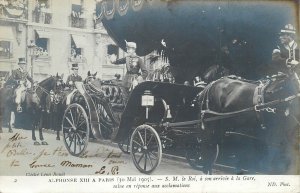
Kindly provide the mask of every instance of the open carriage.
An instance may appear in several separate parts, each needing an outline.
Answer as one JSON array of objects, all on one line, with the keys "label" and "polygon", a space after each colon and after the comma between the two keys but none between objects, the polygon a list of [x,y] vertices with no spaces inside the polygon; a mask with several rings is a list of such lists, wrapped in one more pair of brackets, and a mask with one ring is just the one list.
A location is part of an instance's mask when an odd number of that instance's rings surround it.
[{"label": "open carriage", "polygon": [[[138,170],[144,173],[151,173],[159,164],[162,158],[162,149],[184,150],[188,162],[192,167],[200,169],[206,173],[211,173],[212,167],[215,162],[219,152],[219,145],[223,145],[226,140],[227,136],[235,136],[242,140],[249,139],[255,144],[263,144],[258,147],[273,146],[287,140],[291,140],[290,136],[282,136],[289,133],[295,136],[299,123],[297,118],[299,113],[298,102],[298,83],[294,89],[289,88],[296,79],[291,76],[279,74],[271,77],[264,84],[260,81],[249,81],[233,77],[225,77],[213,82],[204,88],[194,87],[170,83],[146,81],[135,87],[130,96],[125,107],[123,108],[107,100],[103,93],[93,90],[82,83],[76,83],[77,90],[84,99],[80,102],[70,104],[64,114],[62,126],[65,145],[70,153],[75,156],[80,156],[87,147],[88,141],[91,136],[97,139],[108,139],[118,143],[123,152],[130,152],[133,162]],[[279,135],[274,128],[278,121],[287,125],[292,129],[278,127]],[[254,98],[263,99],[261,93],[265,93],[265,102],[255,103]],[[221,101],[226,102],[227,106],[217,106]],[[226,89],[231,89],[231,94],[227,93]],[[248,122],[248,124],[237,125],[242,122]],[[275,141],[267,143],[272,137]],[[224,89],[217,89],[223,84]],[[258,120],[264,116],[266,120]],[[240,142],[234,145],[242,145]]]},{"label": "open carriage", "polygon": [[[65,111],[62,124],[63,136],[66,147],[71,155],[78,156],[82,155],[86,148],[90,137],[93,137],[99,140],[108,139],[118,143],[123,152],[130,152],[134,163],[138,170],[144,173],[151,173],[159,164],[162,158],[162,150],[180,146],[187,150],[186,155],[189,162],[192,166],[196,163],[193,157],[200,149],[196,147],[201,145],[199,125],[197,116],[199,116],[198,107],[194,103],[195,98],[202,88],[168,83],[147,81],[138,85],[132,92],[124,108],[119,104],[111,103],[113,102],[103,99],[106,97],[92,90],[83,83],[77,82],[76,84],[77,92],[85,99],[80,102],[70,104]],[[205,159],[215,159],[218,152],[218,146],[201,148],[211,155],[204,156]],[[212,160],[204,161],[200,163],[212,163]],[[205,167],[209,168],[210,164]]]}]

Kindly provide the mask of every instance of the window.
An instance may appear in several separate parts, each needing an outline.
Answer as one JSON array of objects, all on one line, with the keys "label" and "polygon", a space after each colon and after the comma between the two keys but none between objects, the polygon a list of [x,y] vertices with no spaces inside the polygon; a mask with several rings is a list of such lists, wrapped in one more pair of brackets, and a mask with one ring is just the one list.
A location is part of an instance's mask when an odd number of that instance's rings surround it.
[{"label": "window", "polygon": [[37,47],[37,53],[35,53],[39,56],[43,56],[48,57],[49,55],[49,39],[44,37],[40,38],[39,36],[40,35],[36,33],[36,36],[35,43]]},{"label": "window", "polygon": [[39,23],[47,24],[51,24],[52,20],[52,14],[49,8],[50,8],[50,4],[48,0],[37,0],[35,8],[33,11],[33,21]]},{"label": "window", "polygon": [[72,6],[71,15],[70,17],[71,27],[84,28],[86,23],[86,19],[84,17],[82,8],[82,4],[77,4],[73,3]]},{"label": "window", "polygon": [[83,63],[85,62],[84,53],[84,49],[86,41],[86,37],[85,36],[72,34],[71,37],[71,46],[70,61],[73,62],[78,62]]},{"label": "window", "polygon": [[118,60],[119,58],[119,47],[115,45],[111,44],[107,46],[107,54],[110,55],[115,55]]},{"label": "window", "polygon": [[10,41],[0,40],[0,58],[8,59],[12,58],[12,43]]}]

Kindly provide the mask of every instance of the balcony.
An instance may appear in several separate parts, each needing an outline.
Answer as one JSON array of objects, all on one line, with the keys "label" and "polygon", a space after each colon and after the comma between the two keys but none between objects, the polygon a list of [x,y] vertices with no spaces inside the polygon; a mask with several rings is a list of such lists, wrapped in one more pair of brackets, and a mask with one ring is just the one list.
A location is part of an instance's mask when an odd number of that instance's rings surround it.
[{"label": "balcony", "polygon": [[76,63],[86,63],[86,61],[87,61],[85,57],[81,55],[76,55],[78,56],[70,56],[68,59],[69,62]]},{"label": "balcony", "polygon": [[32,13],[32,21],[37,23],[48,24],[52,24],[52,13],[48,10],[44,10],[42,11],[38,9],[35,9]]},{"label": "balcony", "polygon": [[70,17],[69,15],[70,25],[71,27],[80,28],[86,28],[86,19],[81,17],[74,17],[72,14]]},{"label": "balcony", "polygon": [[1,0],[0,3],[0,18],[16,19],[20,19],[24,20],[27,19],[27,5],[24,3],[17,1],[11,2],[13,1],[5,0]]}]

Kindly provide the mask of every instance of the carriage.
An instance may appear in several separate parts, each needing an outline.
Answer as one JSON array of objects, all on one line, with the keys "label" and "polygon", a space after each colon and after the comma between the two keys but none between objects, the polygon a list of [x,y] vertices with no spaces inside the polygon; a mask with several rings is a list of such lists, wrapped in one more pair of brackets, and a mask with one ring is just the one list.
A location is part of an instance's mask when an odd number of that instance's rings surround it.
[{"label": "carriage", "polygon": [[[103,93],[112,92],[111,86],[119,95],[121,89],[116,85],[101,85],[105,92],[101,92],[95,88],[79,82],[75,83],[78,93],[84,100],[70,104],[65,111],[62,124],[64,142],[69,152],[76,157],[82,155],[87,146],[88,141],[91,136],[99,140],[108,139],[118,143],[123,152],[130,153],[134,164],[141,173],[151,173],[159,164],[162,158],[162,149],[184,150],[187,161],[191,166],[204,172],[210,174],[219,153],[219,145],[223,145],[228,136],[236,136],[241,140],[233,145],[242,145],[246,139],[259,150],[269,146],[276,146],[285,151],[287,141],[292,141],[291,136],[297,136],[296,132],[299,125],[298,117],[299,111],[298,97],[299,97],[298,87],[293,76],[288,76],[284,74],[278,74],[261,81],[252,81],[241,79],[237,77],[224,77],[213,82],[204,88],[161,82],[146,81],[136,86],[132,92],[125,106],[114,103],[117,98],[109,99]],[[296,85],[293,89],[289,88],[292,85]],[[261,151],[262,155],[267,152]],[[241,157],[248,158],[243,155]]]},{"label": "carriage", "polygon": [[[198,115],[197,108],[195,104],[195,98],[202,88],[182,85],[170,83],[146,81],[135,87],[130,96],[125,107],[108,100],[104,100],[104,95],[100,96],[96,91],[92,91],[90,87],[80,82],[76,82],[76,88],[79,95],[85,99],[80,102],[74,102],[68,105],[63,116],[62,127],[64,142],[67,149],[72,156],[81,156],[86,149],[90,137],[94,137],[98,140],[111,140],[118,143],[122,151],[126,153],[130,152],[134,164],[139,171],[143,173],[151,173],[159,164],[162,158],[162,150],[166,149],[182,147],[186,152],[187,159],[192,166],[194,164],[199,165],[199,160],[194,161],[195,152],[200,150],[196,148],[201,144],[201,130],[199,131]],[[204,159],[215,159],[218,152],[218,146],[202,148],[211,155],[206,155]],[[118,85],[101,85],[106,93],[111,87],[118,88]],[[213,163],[211,161],[206,163]]]}]

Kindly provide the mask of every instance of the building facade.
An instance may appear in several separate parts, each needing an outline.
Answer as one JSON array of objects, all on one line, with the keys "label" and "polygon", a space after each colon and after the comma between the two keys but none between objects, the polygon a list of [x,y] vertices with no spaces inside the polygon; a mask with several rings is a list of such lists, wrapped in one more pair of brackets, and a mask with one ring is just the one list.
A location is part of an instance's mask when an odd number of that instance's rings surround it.
[{"label": "building facade", "polygon": [[13,69],[17,67],[18,58],[26,56],[28,71],[32,73],[35,80],[40,81],[51,75],[58,73],[67,76],[70,72],[71,63],[78,63],[80,75],[85,78],[88,71],[97,72],[100,79],[112,79],[116,73],[124,75],[124,66],[118,66],[111,64],[107,57],[108,54],[115,53],[120,57],[124,55],[124,52],[118,48],[107,34],[106,30],[99,23],[95,29],[95,19],[96,4],[95,0],[68,0],[64,1],[54,0],[0,0],[0,68],[1,74],[5,74]]}]

